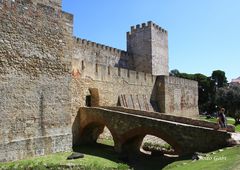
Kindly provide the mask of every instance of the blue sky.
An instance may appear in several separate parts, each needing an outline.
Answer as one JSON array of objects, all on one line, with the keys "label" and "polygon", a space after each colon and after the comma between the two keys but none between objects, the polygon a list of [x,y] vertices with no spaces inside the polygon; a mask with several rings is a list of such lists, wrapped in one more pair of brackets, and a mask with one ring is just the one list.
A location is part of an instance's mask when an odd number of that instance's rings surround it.
[{"label": "blue sky", "polygon": [[130,30],[130,26],[146,22],[150,20],[162,27],[168,30],[169,40],[169,62],[170,70],[177,69],[181,72],[192,73],[201,73],[210,76],[213,70],[219,69],[225,71],[229,81],[240,76],[240,64],[239,60],[240,54],[240,0],[63,0],[63,10],[68,12],[74,14],[74,35],[78,37],[104,44],[117,48],[126,50],[126,32]]}]

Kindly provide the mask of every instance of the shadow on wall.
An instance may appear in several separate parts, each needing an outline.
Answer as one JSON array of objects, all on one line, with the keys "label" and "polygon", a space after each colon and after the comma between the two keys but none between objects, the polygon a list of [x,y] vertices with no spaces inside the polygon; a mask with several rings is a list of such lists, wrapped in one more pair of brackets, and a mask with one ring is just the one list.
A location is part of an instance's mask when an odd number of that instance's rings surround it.
[{"label": "shadow on wall", "polygon": [[115,67],[116,67],[132,70],[136,70],[134,66],[134,61],[133,56],[126,52],[121,52],[120,59],[114,66]]},{"label": "shadow on wall", "polygon": [[79,136],[80,132],[80,127],[81,129],[80,124],[80,113],[79,110],[74,120],[72,127],[72,143],[73,149],[75,146],[79,146],[80,144],[80,134]]},{"label": "shadow on wall", "polygon": [[161,105],[162,99],[160,102],[159,100],[159,96],[164,94],[160,94],[163,92],[159,90],[158,75],[156,78],[155,76],[155,81],[152,91],[150,99],[150,103],[152,106],[154,111],[157,112],[164,112],[164,111]]}]

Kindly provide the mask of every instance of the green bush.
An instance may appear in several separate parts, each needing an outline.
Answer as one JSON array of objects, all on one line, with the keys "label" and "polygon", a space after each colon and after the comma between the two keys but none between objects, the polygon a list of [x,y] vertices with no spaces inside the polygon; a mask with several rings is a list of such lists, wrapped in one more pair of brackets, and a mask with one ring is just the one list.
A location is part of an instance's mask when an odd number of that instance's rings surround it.
[{"label": "green bush", "polygon": [[167,143],[162,145],[162,144],[157,143],[145,142],[143,145],[143,149],[149,151],[154,150],[158,151],[165,150],[172,150],[172,149],[171,145],[167,144]]}]

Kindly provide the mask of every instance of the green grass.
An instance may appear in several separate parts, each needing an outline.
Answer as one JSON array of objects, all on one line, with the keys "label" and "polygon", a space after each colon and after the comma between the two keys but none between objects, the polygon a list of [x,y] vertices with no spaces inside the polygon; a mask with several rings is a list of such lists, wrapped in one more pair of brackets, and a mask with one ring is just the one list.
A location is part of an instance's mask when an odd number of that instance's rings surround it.
[{"label": "green grass", "polygon": [[221,152],[215,152],[216,154],[209,153],[207,157],[206,156],[204,160],[192,161],[191,158],[173,158],[164,156],[162,157],[155,157],[147,155],[139,154],[141,155],[130,155],[127,163],[123,163],[119,158],[119,155],[113,151],[113,147],[97,144],[98,145],[84,146],[75,149],[85,154],[85,158],[74,160],[65,160],[72,153],[69,152],[53,154],[46,156],[31,158],[24,160],[14,162],[6,163],[0,163],[0,169],[13,170],[31,170],[62,169],[67,166],[65,165],[75,167],[71,169],[94,170],[121,170],[136,169],[157,170],[161,169],[168,170],[203,170],[207,169],[216,170],[232,170],[240,168],[240,147],[226,148]]},{"label": "green grass", "polygon": [[155,150],[160,151],[163,149],[167,150],[171,150],[172,149],[171,145],[167,144],[169,143],[162,144],[147,142],[145,142],[142,147],[143,147],[143,149],[151,151],[151,150]]},{"label": "green grass", "polygon": [[238,125],[236,126],[235,127],[236,132],[240,132],[240,125]]},{"label": "green grass", "polygon": [[112,153],[106,149],[104,152],[96,147],[83,147],[78,149],[84,151],[81,153],[84,153],[84,158],[80,159],[70,160],[65,159],[70,155],[71,155],[71,152],[58,153],[40,157],[25,159],[27,160],[22,160],[14,162],[6,163],[0,163],[0,169],[13,170],[11,169],[22,170],[29,169],[40,170],[44,170],[49,168],[53,169],[57,169],[59,167],[63,168],[67,166],[71,166],[79,169],[94,170],[101,169],[105,170],[116,169],[125,170],[129,169],[129,166],[119,161],[116,156],[112,156],[112,158],[110,158],[110,157]]},{"label": "green grass", "polygon": [[216,152],[216,154],[209,154],[201,160],[195,161],[189,160],[177,161],[165,167],[164,170],[203,170],[207,169],[216,170],[238,170],[240,167],[240,148],[239,146],[237,147],[229,148],[225,148],[224,151],[220,152]]},{"label": "green grass", "polygon": [[97,142],[98,143],[110,146],[114,146],[114,141],[111,139],[106,139],[100,138],[102,139],[98,139]]},{"label": "green grass", "polygon": [[[235,124],[235,120],[232,118],[231,117],[227,117],[227,124],[232,125],[233,125],[235,126],[235,130],[236,132],[240,132],[240,124],[239,124],[236,126],[233,124]],[[203,120],[211,122],[217,123],[217,118],[211,118],[207,119],[206,116],[200,116],[200,119]]]}]

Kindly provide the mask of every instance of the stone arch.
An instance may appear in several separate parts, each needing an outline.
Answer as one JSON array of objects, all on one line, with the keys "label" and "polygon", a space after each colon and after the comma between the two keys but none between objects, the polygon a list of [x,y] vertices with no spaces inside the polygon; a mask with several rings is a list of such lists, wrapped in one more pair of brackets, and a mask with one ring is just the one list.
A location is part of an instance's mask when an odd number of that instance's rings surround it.
[{"label": "stone arch", "polygon": [[114,144],[115,144],[113,140],[113,137],[110,131],[107,126],[105,126],[103,132],[99,135],[97,139],[97,143],[100,144],[111,146],[115,147],[114,146]]},{"label": "stone arch", "polygon": [[141,146],[141,147],[140,151],[144,153],[154,155],[158,155],[169,154],[174,155],[175,152],[174,151],[171,145],[162,139],[156,136],[151,135],[147,134],[143,139]]},{"label": "stone arch", "polygon": [[110,125],[105,122],[100,120],[98,121],[94,120],[96,121],[91,121],[86,124],[81,130],[80,137],[79,137],[81,145],[82,144],[88,144],[97,143],[97,140],[99,136],[103,131],[105,127],[109,130],[114,142],[114,147],[118,140],[118,139],[117,135],[115,131]]},{"label": "stone arch", "polygon": [[99,135],[103,132],[104,126],[104,125],[98,122],[92,122],[88,124],[85,127],[84,126],[80,135],[80,139],[82,144],[91,143],[96,143],[96,141]]},{"label": "stone arch", "polygon": [[174,140],[174,138],[160,130],[147,128],[142,127],[138,127],[128,131],[121,136],[120,146],[121,148],[121,152],[140,152],[140,149],[143,139],[146,135],[152,135],[162,139],[172,146],[175,152],[175,154],[177,154],[181,153],[183,148],[179,145],[177,141]]}]

